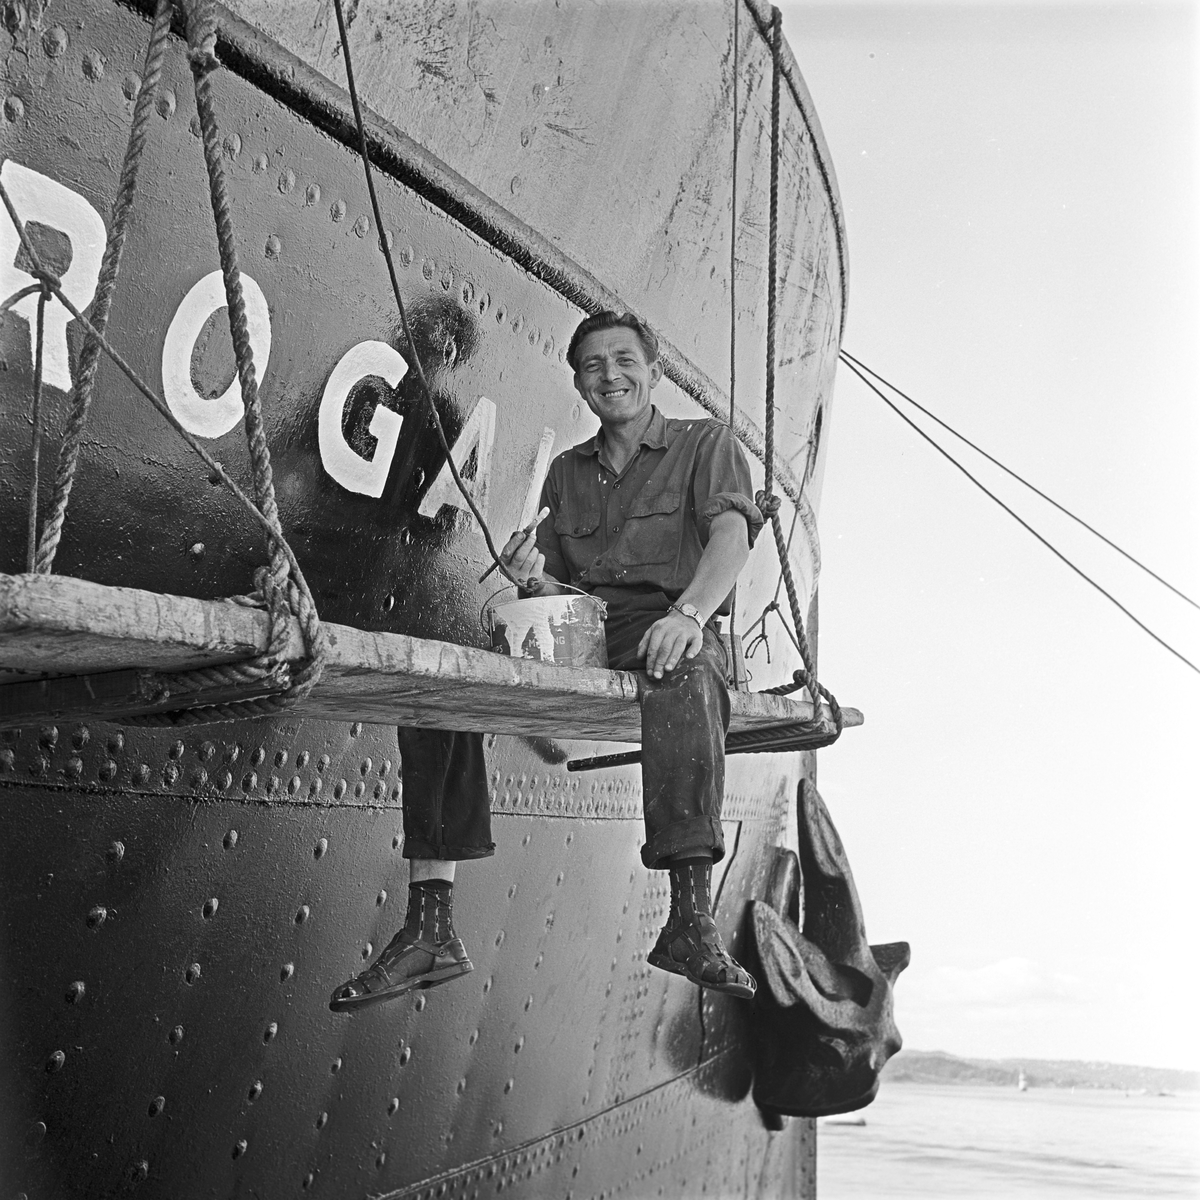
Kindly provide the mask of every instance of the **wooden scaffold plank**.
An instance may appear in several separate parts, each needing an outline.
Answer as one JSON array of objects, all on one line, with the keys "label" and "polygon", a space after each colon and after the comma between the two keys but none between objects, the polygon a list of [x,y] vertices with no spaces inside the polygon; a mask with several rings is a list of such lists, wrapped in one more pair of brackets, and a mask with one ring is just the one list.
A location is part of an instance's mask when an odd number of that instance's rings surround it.
[{"label": "wooden scaffold plank", "polygon": [[[247,659],[267,648],[269,622],[266,612],[227,600],[210,601],[97,584],[64,576],[0,574],[0,726],[76,716],[111,717],[138,710],[135,673],[140,669],[175,671]],[[297,716],[497,733],[640,743],[639,695],[647,680],[633,672],[567,667],[514,658],[469,646],[325,623],[329,652],[320,685],[295,711]],[[731,732],[768,729],[814,718],[810,703],[762,693],[732,692]],[[288,655],[300,660],[304,651],[299,625],[293,620]],[[843,708],[846,727],[862,724],[861,713]],[[56,687],[55,675],[71,677],[79,683]],[[822,723],[834,728],[827,708],[822,705]]]}]

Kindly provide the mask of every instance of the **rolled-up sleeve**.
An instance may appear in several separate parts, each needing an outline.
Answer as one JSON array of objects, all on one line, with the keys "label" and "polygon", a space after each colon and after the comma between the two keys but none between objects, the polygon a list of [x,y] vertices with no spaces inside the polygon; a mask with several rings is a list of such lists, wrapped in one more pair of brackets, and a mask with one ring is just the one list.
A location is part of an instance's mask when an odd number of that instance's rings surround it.
[{"label": "rolled-up sleeve", "polygon": [[697,453],[692,483],[692,494],[701,544],[707,545],[712,519],[721,513],[732,509],[741,513],[746,518],[748,541],[752,547],[763,525],[763,517],[753,499],[750,471],[744,452],[727,425],[714,422],[709,428]]}]

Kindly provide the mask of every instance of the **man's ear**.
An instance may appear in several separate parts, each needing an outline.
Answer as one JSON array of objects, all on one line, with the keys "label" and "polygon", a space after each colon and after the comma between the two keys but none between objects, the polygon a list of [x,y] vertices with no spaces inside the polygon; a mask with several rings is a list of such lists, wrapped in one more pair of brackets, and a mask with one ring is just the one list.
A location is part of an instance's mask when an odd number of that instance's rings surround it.
[{"label": "man's ear", "polygon": [[581,382],[579,373],[575,372],[573,375],[573,385],[578,394],[582,397],[586,399]]},{"label": "man's ear", "polygon": [[650,387],[654,388],[663,376],[663,369],[661,359],[656,359],[650,366]]}]

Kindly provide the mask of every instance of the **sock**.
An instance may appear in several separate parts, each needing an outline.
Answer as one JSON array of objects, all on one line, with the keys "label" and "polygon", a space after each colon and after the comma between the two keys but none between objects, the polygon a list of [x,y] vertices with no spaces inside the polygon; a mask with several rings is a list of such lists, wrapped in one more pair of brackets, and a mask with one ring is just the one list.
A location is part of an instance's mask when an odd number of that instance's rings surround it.
[{"label": "sock", "polygon": [[668,867],[671,886],[671,906],[667,926],[691,924],[697,915],[711,915],[710,889],[712,860],[708,856],[673,860]]},{"label": "sock", "polygon": [[452,918],[452,882],[445,880],[432,879],[410,883],[407,914],[404,929],[412,938],[434,943],[441,943],[455,937]]}]

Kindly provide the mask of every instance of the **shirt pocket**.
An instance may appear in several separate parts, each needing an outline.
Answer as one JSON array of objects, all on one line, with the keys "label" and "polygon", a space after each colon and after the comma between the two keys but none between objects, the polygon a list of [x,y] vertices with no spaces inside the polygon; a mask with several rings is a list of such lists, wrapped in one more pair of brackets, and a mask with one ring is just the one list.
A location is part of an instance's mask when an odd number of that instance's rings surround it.
[{"label": "shirt pocket", "polygon": [[681,538],[680,520],[681,493],[677,490],[640,494],[631,505],[618,548],[618,556],[622,562],[634,565],[662,563],[675,558],[678,552]]},{"label": "shirt pocket", "polygon": [[560,540],[563,556],[573,579],[582,575],[602,551],[599,529],[600,525],[600,514],[598,509],[577,509],[568,504],[561,507],[554,520],[554,529]]}]

